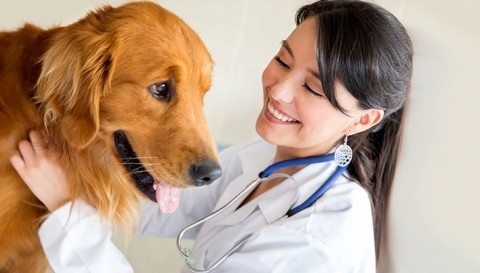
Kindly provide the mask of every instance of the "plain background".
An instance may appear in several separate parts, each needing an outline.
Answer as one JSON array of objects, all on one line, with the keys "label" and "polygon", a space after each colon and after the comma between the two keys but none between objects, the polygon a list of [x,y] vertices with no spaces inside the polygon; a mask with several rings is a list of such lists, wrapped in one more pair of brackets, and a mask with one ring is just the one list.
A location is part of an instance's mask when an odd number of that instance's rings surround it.
[{"label": "plain background", "polygon": [[[478,163],[479,101],[478,87],[480,56],[480,2],[476,0],[447,1],[443,0],[380,0],[376,2],[393,12],[409,30],[415,47],[415,66],[411,105],[406,135],[404,151],[393,191],[390,225],[390,258],[382,271],[394,273],[425,273],[434,272],[469,273],[480,272],[480,223],[478,210],[480,206],[480,180],[477,174]],[[206,96],[205,111],[209,125],[218,142],[225,144],[244,142],[254,136],[254,123],[261,104],[261,71],[276,52],[280,43],[294,27],[294,13],[299,6],[310,1],[296,0],[201,0],[156,0],[183,18],[204,40],[216,63],[211,92]],[[106,1],[94,0],[73,1],[55,0],[0,0],[0,29],[13,30],[28,21],[44,27],[49,27],[55,24],[68,24],[81,18],[89,10],[106,3],[117,5],[124,2],[117,0]],[[128,248],[127,255],[138,272],[178,272],[182,262],[171,239],[145,238],[135,242]]]}]

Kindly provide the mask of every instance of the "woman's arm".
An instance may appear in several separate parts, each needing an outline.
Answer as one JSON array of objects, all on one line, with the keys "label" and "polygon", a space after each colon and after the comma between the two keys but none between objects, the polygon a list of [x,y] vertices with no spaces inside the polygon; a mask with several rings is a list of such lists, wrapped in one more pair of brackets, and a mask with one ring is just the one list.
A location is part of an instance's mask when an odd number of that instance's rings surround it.
[{"label": "woman's arm", "polygon": [[134,272],[123,255],[116,247],[111,240],[112,231],[109,225],[100,221],[96,210],[81,200],[71,203],[70,187],[63,169],[58,160],[58,155],[53,147],[49,147],[40,133],[34,131],[29,134],[30,141],[25,140],[19,143],[19,151],[10,158],[12,164],[26,184],[39,199],[52,212],[42,224],[39,230],[40,240],[50,264],[55,272]]},{"label": "woman's arm", "polygon": [[111,226],[107,223],[100,221],[97,211],[82,200],[68,203],[56,210],[44,221],[39,230],[40,239],[45,253],[54,272],[95,272],[130,273],[134,271],[128,261],[111,240],[112,234]]}]

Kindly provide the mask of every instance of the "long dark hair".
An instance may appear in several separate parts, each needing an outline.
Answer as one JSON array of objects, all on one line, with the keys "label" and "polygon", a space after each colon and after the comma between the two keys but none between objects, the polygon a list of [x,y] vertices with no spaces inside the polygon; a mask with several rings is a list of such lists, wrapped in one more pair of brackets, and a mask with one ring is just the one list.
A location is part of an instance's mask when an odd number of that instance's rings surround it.
[{"label": "long dark hair", "polygon": [[335,97],[334,81],[340,81],[358,101],[361,109],[384,109],[384,117],[382,122],[364,132],[350,136],[348,143],[353,149],[354,155],[348,170],[349,174],[361,184],[369,193],[372,199],[375,232],[376,254],[378,259],[385,230],[388,204],[390,192],[394,178],[402,138],[405,110],[411,82],[413,51],[411,41],[405,29],[395,16],[383,8],[375,4],[365,2],[348,0],[321,0],[300,8],[295,16],[297,25],[309,17],[315,16],[318,25],[317,58],[323,90],[331,103],[338,109],[343,112]]}]

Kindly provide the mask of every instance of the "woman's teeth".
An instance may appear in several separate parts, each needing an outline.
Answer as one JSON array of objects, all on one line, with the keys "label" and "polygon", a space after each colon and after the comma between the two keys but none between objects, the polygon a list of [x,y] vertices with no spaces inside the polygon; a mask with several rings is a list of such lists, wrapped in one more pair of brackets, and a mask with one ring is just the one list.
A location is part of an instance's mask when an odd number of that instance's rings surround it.
[{"label": "woman's teeth", "polygon": [[275,118],[284,122],[297,122],[297,120],[285,115],[281,113],[275,109],[274,108],[271,104],[272,103],[268,103],[267,106],[268,112],[274,116]]}]

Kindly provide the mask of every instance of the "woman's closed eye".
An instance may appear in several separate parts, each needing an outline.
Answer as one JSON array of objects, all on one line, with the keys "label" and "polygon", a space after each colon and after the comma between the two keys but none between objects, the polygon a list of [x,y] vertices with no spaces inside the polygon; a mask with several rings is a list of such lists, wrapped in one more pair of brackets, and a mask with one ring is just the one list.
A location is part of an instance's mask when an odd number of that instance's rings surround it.
[{"label": "woman's closed eye", "polygon": [[275,55],[274,60],[278,63],[283,67],[289,69],[291,68],[278,56],[276,56]]},{"label": "woman's closed eye", "polygon": [[[308,92],[318,97],[322,97],[324,96],[320,93],[311,88],[307,83],[304,83],[303,86]],[[279,65],[287,69],[290,69],[290,66],[285,63],[279,56],[275,56],[274,59]]]},{"label": "woman's closed eye", "polygon": [[323,95],[318,92],[314,90],[306,83],[304,83],[303,86],[308,92],[318,97],[323,97]]}]

